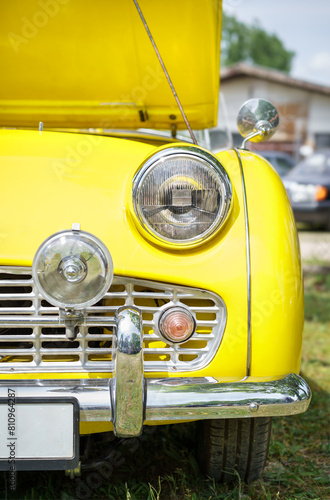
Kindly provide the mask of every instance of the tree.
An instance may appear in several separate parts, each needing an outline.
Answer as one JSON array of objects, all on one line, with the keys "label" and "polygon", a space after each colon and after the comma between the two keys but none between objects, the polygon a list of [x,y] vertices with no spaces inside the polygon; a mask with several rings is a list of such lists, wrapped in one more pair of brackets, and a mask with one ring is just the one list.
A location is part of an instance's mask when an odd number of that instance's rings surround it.
[{"label": "tree", "polygon": [[233,16],[229,16],[224,13],[223,16],[222,39],[222,65],[229,66],[239,62],[247,62],[262,66],[290,72],[292,61],[295,53],[285,48],[283,42],[274,34],[270,34],[260,27],[256,22],[250,26],[239,21]]}]

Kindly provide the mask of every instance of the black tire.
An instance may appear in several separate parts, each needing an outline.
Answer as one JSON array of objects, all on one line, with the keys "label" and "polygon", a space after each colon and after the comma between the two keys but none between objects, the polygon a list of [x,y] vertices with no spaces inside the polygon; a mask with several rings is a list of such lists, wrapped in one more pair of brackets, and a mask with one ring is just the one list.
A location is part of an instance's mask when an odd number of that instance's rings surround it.
[{"label": "black tire", "polygon": [[244,482],[250,482],[258,479],[261,475],[267,460],[268,454],[271,431],[271,418],[263,417],[257,418],[228,419],[216,420],[206,420],[198,422],[197,427],[197,452],[199,464],[201,469],[207,476],[211,477],[220,482],[231,482],[237,479],[237,473]]}]

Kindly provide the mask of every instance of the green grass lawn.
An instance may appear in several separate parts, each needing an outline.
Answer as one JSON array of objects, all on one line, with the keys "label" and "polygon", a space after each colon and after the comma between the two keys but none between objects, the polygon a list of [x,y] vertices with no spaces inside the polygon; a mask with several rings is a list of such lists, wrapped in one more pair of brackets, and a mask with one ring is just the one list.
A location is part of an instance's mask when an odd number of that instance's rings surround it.
[{"label": "green grass lawn", "polygon": [[273,430],[268,464],[261,480],[249,485],[241,483],[237,478],[233,485],[218,485],[200,473],[194,457],[195,423],[172,426],[161,426],[138,439],[127,441],[119,446],[112,460],[113,471],[109,469],[83,473],[82,477],[74,480],[65,477],[63,472],[36,472],[32,473],[22,472],[18,474],[18,488],[15,494],[6,493],[6,475],[0,472],[0,498],[31,499],[57,499],[66,500],[79,498],[107,499],[148,499],[153,500],[186,499],[196,500],[205,499],[280,499],[284,500],[303,499],[323,500],[330,498],[329,483],[329,442],[327,434],[329,430],[329,401],[330,383],[329,370],[330,348],[329,344],[330,322],[330,274],[313,275],[307,274],[305,280],[305,328],[302,363],[302,375],[311,386],[313,394],[311,406],[305,414],[289,417],[273,419]]}]

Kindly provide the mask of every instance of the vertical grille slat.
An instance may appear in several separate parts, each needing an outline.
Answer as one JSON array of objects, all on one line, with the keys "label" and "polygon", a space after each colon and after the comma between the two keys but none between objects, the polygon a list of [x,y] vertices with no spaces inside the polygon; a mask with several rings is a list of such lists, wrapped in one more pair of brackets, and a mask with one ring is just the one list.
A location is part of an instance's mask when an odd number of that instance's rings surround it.
[{"label": "vertical grille slat", "polygon": [[[223,300],[216,294],[203,290],[131,278],[115,277],[109,290],[100,302],[86,309],[86,319],[75,340],[71,342],[66,338],[64,325],[59,324],[59,309],[50,305],[39,293],[32,280],[30,268],[0,267],[0,371],[21,372],[113,372],[113,330],[115,326],[115,311],[122,305],[136,306],[142,311],[144,331],[144,371],[149,372],[179,372],[201,369],[212,360],[220,344],[226,324],[226,310]],[[172,305],[182,305],[189,308],[196,316],[197,330],[193,337],[183,344],[170,345],[163,340],[157,330],[157,318],[161,310]],[[5,321],[14,320],[18,323],[14,326],[6,325]],[[39,326],[33,323],[39,320]]]}]

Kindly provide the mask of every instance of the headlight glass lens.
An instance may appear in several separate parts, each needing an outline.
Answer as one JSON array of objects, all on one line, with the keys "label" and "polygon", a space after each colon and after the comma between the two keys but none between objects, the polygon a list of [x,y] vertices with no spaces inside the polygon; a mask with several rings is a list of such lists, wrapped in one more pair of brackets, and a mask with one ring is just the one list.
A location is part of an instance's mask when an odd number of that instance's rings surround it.
[{"label": "headlight glass lens", "polygon": [[217,229],[225,219],[229,211],[232,193],[229,177],[218,160],[204,151],[197,148],[182,147],[163,151],[152,157],[136,175],[133,185],[133,195],[135,211],[141,223],[149,233],[162,240],[184,245],[205,239]]},{"label": "headlight glass lens", "polygon": [[62,231],[51,236],[40,246],[35,256],[32,269],[34,281],[42,295],[52,304],[61,308],[83,308],[93,304],[100,300],[109,287],[113,276],[112,260],[109,252],[103,243],[97,238],[89,233],[82,231]]}]

